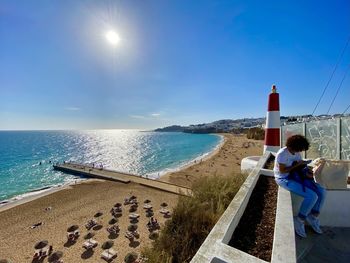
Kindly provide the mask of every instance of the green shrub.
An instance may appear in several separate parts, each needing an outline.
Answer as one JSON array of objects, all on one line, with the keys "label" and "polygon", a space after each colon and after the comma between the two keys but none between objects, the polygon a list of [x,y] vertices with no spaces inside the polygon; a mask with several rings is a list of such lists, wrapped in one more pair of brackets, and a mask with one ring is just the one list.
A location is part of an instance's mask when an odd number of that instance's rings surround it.
[{"label": "green shrub", "polygon": [[189,262],[195,254],[217,221],[230,203],[245,179],[244,175],[232,175],[234,176],[219,177],[221,176],[206,177],[196,182],[192,187],[193,193],[193,197],[180,197],[177,205],[174,209],[171,219],[165,223],[165,227],[161,230],[159,238],[154,241],[153,247],[144,249],[143,254],[149,259],[148,262],[153,263],[161,262],[168,263]]}]

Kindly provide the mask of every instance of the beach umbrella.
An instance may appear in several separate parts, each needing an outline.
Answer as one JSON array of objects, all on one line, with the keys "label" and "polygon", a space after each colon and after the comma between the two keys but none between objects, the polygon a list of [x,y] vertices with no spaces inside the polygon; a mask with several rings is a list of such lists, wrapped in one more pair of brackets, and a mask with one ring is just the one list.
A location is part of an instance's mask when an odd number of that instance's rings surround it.
[{"label": "beach umbrella", "polygon": [[45,248],[48,244],[48,241],[47,240],[43,240],[35,244],[34,248],[37,249],[41,249]]},{"label": "beach umbrella", "polygon": [[95,236],[95,233],[93,232],[88,232],[84,237],[84,239],[89,239]]},{"label": "beach umbrella", "polygon": [[112,218],[109,222],[109,224],[113,225],[114,224],[118,222],[118,219],[114,218]]},{"label": "beach umbrella", "polygon": [[128,199],[133,200],[131,199],[135,199],[138,198],[134,195],[133,195]]},{"label": "beach umbrella", "polygon": [[128,229],[129,231],[133,231],[137,230],[138,226],[136,224],[132,224],[128,226]]},{"label": "beach umbrella", "polygon": [[154,214],[155,213],[151,210],[147,210],[146,213],[146,217],[152,217]]},{"label": "beach umbrella", "polygon": [[62,251],[57,251],[55,252],[50,256],[48,260],[49,262],[53,262],[58,261],[61,257],[62,259],[63,253]]},{"label": "beach umbrella", "polygon": [[95,219],[97,217],[99,217],[103,215],[103,213],[99,211],[100,212],[98,212],[94,215]]},{"label": "beach umbrella", "polygon": [[152,202],[148,199],[147,199],[143,202],[145,203],[149,203]]},{"label": "beach umbrella", "polygon": [[79,230],[79,226],[77,225],[74,225],[70,226],[67,230],[67,232],[73,232],[77,230],[78,228]]},{"label": "beach umbrella", "polygon": [[121,203],[117,203],[113,206],[116,207],[121,207],[123,205]]},{"label": "beach umbrella", "polygon": [[102,244],[102,248],[104,249],[108,249],[112,247],[114,244],[115,243],[111,240],[107,241]]},{"label": "beach umbrella", "polygon": [[163,204],[162,202],[160,206],[163,207],[167,207],[169,205],[167,203],[163,202]]},{"label": "beach umbrella", "polygon": [[129,253],[125,256],[124,261],[124,262],[129,263],[133,263],[138,258],[138,254],[134,252],[130,252],[132,253]]}]

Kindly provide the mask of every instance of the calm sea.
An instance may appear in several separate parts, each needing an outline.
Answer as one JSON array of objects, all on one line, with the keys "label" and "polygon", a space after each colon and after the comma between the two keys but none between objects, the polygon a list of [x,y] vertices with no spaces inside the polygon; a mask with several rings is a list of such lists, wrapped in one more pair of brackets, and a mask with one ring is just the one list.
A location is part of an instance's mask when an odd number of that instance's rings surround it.
[{"label": "calm sea", "polygon": [[0,202],[13,198],[19,199],[31,192],[37,190],[67,184],[77,179],[77,177],[52,170],[52,163],[67,161],[101,164],[106,168],[155,178],[167,172],[178,168],[197,158],[201,158],[209,153],[220,144],[221,137],[216,135],[202,134],[170,133],[146,132],[131,130],[94,130],[90,131],[0,131]]}]

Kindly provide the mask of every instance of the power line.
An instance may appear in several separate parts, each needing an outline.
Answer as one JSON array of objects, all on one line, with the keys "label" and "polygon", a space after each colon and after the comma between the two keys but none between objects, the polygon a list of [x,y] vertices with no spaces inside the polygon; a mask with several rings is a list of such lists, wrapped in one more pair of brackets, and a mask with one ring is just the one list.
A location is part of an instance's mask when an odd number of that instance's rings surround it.
[{"label": "power line", "polygon": [[314,114],[316,110],[328,87],[333,77],[336,70],[337,70],[338,66],[340,63],[347,47],[350,41],[350,35],[349,37],[344,48],[343,49],[339,58],[337,62],[329,79],[319,99],[311,115],[315,115]]},{"label": "power line", "polygon": [[333,98],[333,99],[330,105],[326,114],[328,115],[328,113],[329,113],[332,106],[335,100],[342,85],[344,80],[345,80],[346,76],[349,71],[350,67],[350,63],[340,83],[340,85],[339,85],[335,95]]},{"label": "power line", "polygon": [[345,114],[350,107],[350,103],[341,115],[342,116]]}]

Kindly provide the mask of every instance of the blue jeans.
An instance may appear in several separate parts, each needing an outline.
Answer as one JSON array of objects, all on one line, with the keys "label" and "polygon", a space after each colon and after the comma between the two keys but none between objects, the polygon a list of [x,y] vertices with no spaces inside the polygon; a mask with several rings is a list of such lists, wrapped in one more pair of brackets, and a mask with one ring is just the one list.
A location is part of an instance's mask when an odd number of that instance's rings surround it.
[{"label": "blue jeans", "polygon": [[326,189],[319,185],[320,184],[315,183],[317,189],[313,190],[307,187],[303,187],[301,183],[288,179],[276,179],[276,183],[280,186],[289,191],[295,194],[304,198],[300,207],[298,215],[300,218],[304,219],[311,213],[315,215],[318,215],[324,203],[326,195]]}]

